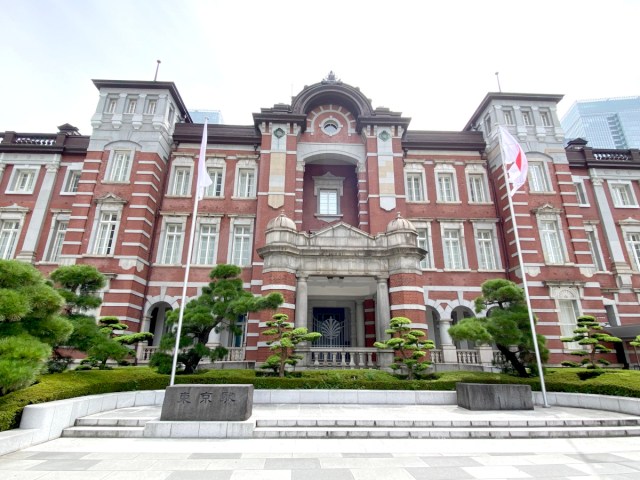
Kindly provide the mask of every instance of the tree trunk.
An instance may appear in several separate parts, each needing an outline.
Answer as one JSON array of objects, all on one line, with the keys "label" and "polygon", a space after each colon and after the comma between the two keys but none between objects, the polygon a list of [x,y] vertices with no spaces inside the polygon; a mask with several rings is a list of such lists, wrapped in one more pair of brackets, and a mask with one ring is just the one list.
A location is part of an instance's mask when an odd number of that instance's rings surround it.
[{"label": "tree trunk", "polygon": [[511,364],[518,374],[519,376],[524,378],[529,376],[529,375],[525,367],[519,360],[515,352],[512,352],[509,348],[499,344],[496,344],[499,350]]}]

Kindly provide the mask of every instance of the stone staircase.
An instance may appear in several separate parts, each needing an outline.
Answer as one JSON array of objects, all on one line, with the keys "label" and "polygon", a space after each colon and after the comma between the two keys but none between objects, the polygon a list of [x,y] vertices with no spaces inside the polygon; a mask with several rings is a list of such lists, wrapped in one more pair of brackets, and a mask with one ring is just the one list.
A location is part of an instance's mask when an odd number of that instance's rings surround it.
[{"label": "stone staircase", "polygon": [[[370,420],[359,418],[327,418],[317,419],[301,418],[294,415],[278,419],[256,418],[252,438],[429,438],[434,439],[457,438],[555,438],[578,437],[640,436],[640,418],[621,414],[598,417],[588,416],[581,418],[502,419],[493,417],[489,413],[482,419],[475,418],[450,420],[446,419],[404,419],[378,418]],[[111,412],[107,415],[99,414],[78,418],[74,426],[63,430],[62,437],[120,438],[145,437],[145,424],[158,418],[159,410],[133,411],[122,409]]]}]

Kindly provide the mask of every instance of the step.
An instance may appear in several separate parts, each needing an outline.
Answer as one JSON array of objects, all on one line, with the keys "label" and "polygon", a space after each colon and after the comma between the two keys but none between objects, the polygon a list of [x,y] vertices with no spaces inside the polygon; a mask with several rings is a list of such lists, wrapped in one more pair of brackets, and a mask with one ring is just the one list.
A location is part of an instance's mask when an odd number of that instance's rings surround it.
[{"label": "step", "polygon": [[254,432],[254,438],[429,438],[433,439],[460,438],[548,438],[630,436],[640,436],[640,426],[614,426],[610,427],[566,427],[534,428],[520,427],[498,428],[402,428],[395,427],[384,428],[371,428],[359,427],[341,428],[337,427],[331,428],[285,427],[274,428],[266,427],[256,428]]},{"label": "step", "polygon": [[98,418],[89,416],[76,419],[75,426],[109,426],[116,427],[114,426],[131,427],[143,427],[149,421],[158,419],[156,417],[134,418]]},{"label": "step", "polygon": [[475,419],[465,420],[403,420],[381,419],[371,420],[357,419],[353,420],[345,419],[257,419],[256,428],[294,427],[310,429],[315,428],[338,428],[342,427],[375,428],[421,428],[425,429],[440,428],[454,429],[461,428],[510,428],[517,427],[540,428],[569,427],[613,427],[640,426],[640,418],[611,418],[603,419],[586,418],[569,420],[557,419],[515,420],[500,420],[496,419],[480,420]]},{"label": "step", "polygon": [[83,426],[77,427],[70,427],[63,430],[62,437],[77,437],[90,438],[143,438],[144,427],[136,426]]}]

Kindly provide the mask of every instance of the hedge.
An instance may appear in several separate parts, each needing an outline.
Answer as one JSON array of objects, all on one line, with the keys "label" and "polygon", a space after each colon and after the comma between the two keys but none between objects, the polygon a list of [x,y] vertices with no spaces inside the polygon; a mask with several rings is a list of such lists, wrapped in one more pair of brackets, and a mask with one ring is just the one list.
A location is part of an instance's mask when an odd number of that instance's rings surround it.
[{"label": "hedge", "polygon": [[[431,375],[428,379],[408,381],[378,370],[358,370],[306,371],[284,378],[257,375],[253,370],[210,370],[194,375],[181,375],[176,378],[177,383],[252,384],[258,389],[358,389],[381,390],[454,390],[457,382],[529,384],[533,390],[540,390],[539,378],[520,378],[496,373],[453,371]],[[124,391],[165,389],[169,382],[169,376],[159,374],[147,367],[126,367],[113,370],[70,371],[59,374],[43,375],[37,384],[22,390],[0,397],[0,431],[18,427],[23,408],[27,405],[88,395]],[[547,391],[587,393],[633,397],[640,397],[640,372],[624,370],[603,370],[604,374],[582,381],[577,374],[588,371],[582,368],[547,369],[545,376]]]}]

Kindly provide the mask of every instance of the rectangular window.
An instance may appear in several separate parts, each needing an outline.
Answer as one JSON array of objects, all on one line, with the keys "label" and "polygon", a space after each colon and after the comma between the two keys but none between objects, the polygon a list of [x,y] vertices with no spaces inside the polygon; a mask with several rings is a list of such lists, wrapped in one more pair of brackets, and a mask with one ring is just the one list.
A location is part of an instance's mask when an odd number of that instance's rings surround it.
[{"label": "rectangular window", "polygon": [[514,120],[513,111],[511,110],[503,110],[504,117],[504,121],[506,125],[514,125]]},{"label": "rectangular window", "polygon": [[[559,314],[559,318],[558,318],[562,337],[572,337],[577,326],[578,308],[577,302],[574,300],[558,300]],[[581,346],[576,342],[563,343],[565,349],[576,350],[581,349]]]},{"label": "rectangular window", "polygon": [[115,113],[117,105],[117,99],[115,98],[108,98],[106,105],[105,113],[110,114],[111,114]]},{"label": "rectangular window", "polygon": [[46,261],[51,262],[57,263],[59,260],[68,224],[68,221],[64,220],[58,220],[55,224],[50,242],[48,253],[47,251]]},{"label": "rectangular window", "polygon": [[81,171],[77,170],[73,170],[68,173],[65,184],[63,190],[64,193],[74,193],[78,191],[79,182],[81,175]]},{"label": "rectangular window", "polygon": [[581,181],[577,182],[574,182],[575,187],[576,189],[577,201],[580,206],[589,206],[584,185],[585,184]]},{"label": "rectangular window", "polygon": [[232,264],[239,266],[249,266],[251,258],[251,226],[236,226],[235,225],[233,235]]},{"label": "rectangular window", "polygon": [[469,201],[473,203],[487,203],[487,197],[485,185],[484,176],[480,174],[473,174],[469,176]]},{"label": "rectangular window", "polygon": [[174,175],[173,184],[171,192],[171,195],[178,196],[187,196],[190,194],[191,186],[191,167],[176,167],[174,171]]},{"label": "rectangular window", "polygon": [[487,115],[484,120],[485,131],[488,135],[491,131],[491,117],[488,115]]},{"label": "rectangular window", "polygon": [[597,271],[603,271],[605,270],[603,262],[598,245],[597,239],[595,231],[591,230],[587,230],[586,233],[590,251],[592,258],[593,263]]},{"label": "rectangular window", "polygon": [[631,189],[631,185],[626,183],[610,183],[610,189],[613,200],[616,207],[636,206]]},{"label": "rectangular window", "polygon": [[126,182],[129,176],[131,160],[131,153],[128,151],[115,151],[113,155],[111,169],[110,173],[109,180],[115,182]]},{"label": "rectangular window", "polygon": [[549,112],[543,111],[541,111],[540,114],[541,121],[543,126],[547,127],[551,127],[552,125]]},{"label": "rectangular window", "polygon": [[640,233],[627,233],[627,242],[628,248],[632,258],[633,265],[636,270],[640,270]]},{"label": "rectangular window", "polygon": [[150,115],[151,115],[155,114],[157,106],[157,100],[155,99],[149,99],[146,106],[145,110],[145,114]]},{"label": "rectangular window", "polygon": [[137,105],[137,99],[135,98],[132,98],[128,99],[126,111],[125,113],[130,114],[131,114],[135,113]]},{"label": "rectangular window", "polygon": [[414,202],[419,202],[424,201],[423,186],[423,182],[421,173],[408,173],[406,177],[407,187],[406,197],[407,201]]},{"label": "rectangular window", "polygon": [[113,212],[106,212],[101,214],[99,223],[98,224],[97,234],[94,251],[95,255],[111,255],[114,253],[115,245],[114,246],[118,222],[118,214]]},{"label": "rectangular window", "polygon": [[217,236],[216,226],[211,224],[201,224],[200,226],[197,246],[195,263],[201,265],[212,265],[216,264],[215,253],[216,240]]},{"label": "rectangular window", "polygon": [[240,169],[238,173],[239,176],[238,181],[238,189],[237,196],[239,197],[248,198],[255,197],[255,170],[251,169]]},{"label": "rectangular window", "polygon": [[462,249],[459,230],[455,229],[448,229],[444,231],[443,240],[443,248],[445,269],[454,270],[458,270],[463,268],[463,264]]},{"label": "rectangular window", "polygon": [[223,168],[209,168],[208,173],[213,183],[205,190],[205,197],[223,197]]},{"label": "rectangular window", "polygon": [[539,162],[529,162],[528,177],[529,181],[529,185],[530,191],[535,192],[549,192],[549,187],[545,169],[543,163]]},{"label": "rectangular window", "polygon": [[318,203],[319,201],[319,209],[318,213],[321,215],[336,215],[339,213],[338,206],[338,191],[334,189],[320,189]]},{"label": "rectangular window", "polygon": [[522,111],[522,116],[524,125],[527,126],[531,126],[533,125],[531,112],[529,111]]},{"label": "rectangular window", "polygon": [[0,259],[11,259],[13,256],[16,243],[19,231],[20,223],[18,220],[0,220]]},{"label": "rectangular window", "polygon": [[417,242],[417,246],[422,249],[427,250],[427,254],[425,256],[420,262],[420,269],[427,269],[432,268],[430,254],[429,250],[428,233],[428,228],[417,228],[417,235],[418,233]]},{"label": "rectangular window", "polygon": [[182,224],[166,223],[165,237],[162,256],[162,264],[179,264],[180,262],[179,254],[182,244]]},{"label": "rectangular window", "polygon": [[558,230],[558,225],[556,221],[548,220],[540,221],[540,235],[544,254],[548,264],[564,264],[564,256],[560,241],[560,236]]},{"label": "rectangular window", "polygon": [[493,235],[491,230],[478,230],[476,239],[478,260],[478,268],[481,270],[496,270],[497,268],[494,244]]},{"label": "rectangular window", "polygon": [[26,194],[33,193],[35,184],[36,176],[38,170],[29,168],[30,169],[17,169],[14,175],[9,192],[12,193],[17,193]]},{"label": "rectangular window", "polygon": [[454,184],[454,178],[452,173],[438,173],[438,188],[439,200],[443,202],[452,202],[456,201],[455,195]]}]

